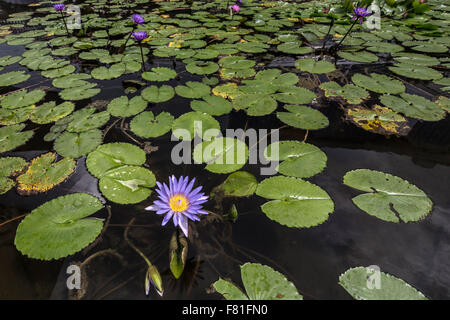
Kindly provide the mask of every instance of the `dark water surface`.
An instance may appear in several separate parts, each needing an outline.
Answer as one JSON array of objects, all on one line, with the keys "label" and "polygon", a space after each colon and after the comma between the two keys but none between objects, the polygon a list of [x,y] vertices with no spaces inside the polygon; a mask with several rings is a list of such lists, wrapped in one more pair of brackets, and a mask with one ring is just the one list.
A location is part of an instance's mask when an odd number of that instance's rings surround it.
[{"label": "dark water surface", "polygon": [[[161,217],[143,210],[155,200],[155,194],[140,204],[126,206],[111,204],[111,217],[108,228],[96,245],[62,261],[42,262],[26,258],[15,249],[13,241],[19,220],[0,228],[0,298],[105,299],[145,299],[144,287],[145,263],[124,241],[124,229],[133,217],[137,219],[130,229],[129,237],[162,272],[165,291],[163,299],[221,299],[220,295],[211,291],[210,285],[220,277],[229,278],[240,285],[239,265],[249,261],[268,265],[286,275],[306,299],[351,299],[346,291],[337,284],[339,275],[351,267],[377,265],[384,271],[403,279],[432,299],[450,299],[450,164],[449,149],[450,145],[449,118],[434,123],[416,122],[409,135],[403,138],[390,138],[366,132],[349,123],[342,121],[343,113],[334,103],[319,109],[330,119],[330,126],[317,132],[309,132],[307,141],[321,148],[328,156],[327,169],[309,180],[327,191],[335,203],[335,211],[326,222],[319,226],[307,229],[287,228],[267,218],[258,207],[267,200],[256,196],[246,199],[227,199],[216,209],[214,201],[210,201],[207,209],[217,212],[226,212],[235,203],[239,213],[238,221],[232,223],[219,216],[210,215],[199,223],[191,225],[193,236],[189,246],[188,263],[181,279],[176,281],[169,270],[168,243],[175,229],[170,222],[166,227],[160,227]],[[382,221],[363,212],[350,201],[359,192],[342,184],[345,172],[359,168],[378,170],[398,176],[412,183],[424,191],[434,203],[432,213],[418,223],[391,223]],[[85,158],[80,158],[75,172],[68,180],[47,193],[26,197],[19,196],[14,189],[0,197],[0,223],[28,212],[47,201],[71,192],[87,192],[102,198],[97,186],[97,180],[88,173],[85,166]],[[202,165],[173,165],[170,159],[170,152],[175,143],[170,141],[170,134],[151,140],[151,145],[160,148],[149,155],[147,163],[159,181],[165,182],[170,174],[195,176],[207,193],[226,179],[226,175],[213,175],[204,170]],[[234,112],[218,118],[222,128],[277,128],[284,125],[273,115],[248,120],[243,112]],[[44,125],[27,144],[6,155],[24,156],[27,160],[52,149],[52,144],[42,140],[49,127]],[[82,261],[99,251],[83,268],[82,290],[74,293],[66,288],[66,269],[71,264]],[[136,75],[128,75],[116,80],[98,82],[102,90],[95,100],[110,100],[123,91],[123,80],[136,79]],[[167,111],[176,117],[190,110],[189,100],[176,96],[173,100],[150,107],[152,112]],[[104,143],[115,141],[133,142],[116,127],[108,132]],[[181,62],[176,67],[182,79],[169,81],[169,86],[202,78],[186,73]],[[285,128],[281,133],[281,139],[303,139],[305,131]],[[22,46],[9,46],[0,43],[0,56],[22,54]],[[27,10],[0,2],[0,21],[2,13]],[[45,79],[33,71],[33,76],[21,85],[25,87]],[[153,59],[151,66],[172,66],[171,59]],[[262,181],[258,165],[247,165],[241,169],[254,173]],[[433,94],[438,90],[418,81],[417,88],[424,88]],[[108,213],[104,208],[95,215],[106,219]],[[27,68],[14,66],[5,67],[4,72]],[[415,87],[407,87],[407,92],[421,94]],[[86,106],[90,101],[77,102],[77,109]],[[149,299],[160,299],[153,290]],[[350,67],[348,77],[358,70]],[[282,63],[290,60],[278,57]]]}]

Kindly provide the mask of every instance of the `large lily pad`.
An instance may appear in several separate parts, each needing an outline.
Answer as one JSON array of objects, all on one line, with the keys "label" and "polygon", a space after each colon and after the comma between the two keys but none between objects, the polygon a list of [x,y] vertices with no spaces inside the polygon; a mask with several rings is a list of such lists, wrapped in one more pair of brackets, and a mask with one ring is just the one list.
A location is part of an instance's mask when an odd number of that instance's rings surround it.
[{"label": "large lily pad", "polygon": [[261,206],[262,211],[271,219],[281,224],[289,227],[306,228],[316,226],[324,222],[328,219],[330,213],[334,212],[334,203],[326,192],[318,186],[303,180],[292,177],[277,176],[263,180],[257,187],[256,194],[262,197],[273,200],[266,203]]},{"label": "large lily pad", "polygon": [[94,150],[101,143],[102,139],[102,132],[97,129],[90,130],[79,133],[69,132],[65,132],[59,135],[56,139],[54,143],[54,148],[57,153],[64,157],[78,158],[83,156]]},{"label": "large lily pad", "polygon": [[0,100],[0,103],[3,108],[11,109],[15,109],[29,106],[34,104],[38,102],[45,97],[45,91],[37,89],[38,90],[33,90],[29,92],[26,90],[20,90],[7,95]]},{"label": "large lily pad", "polygon": [[401,98],[399,97],[388,95],[384,95],[380,97],[380,102],[394,111],[399,112],[403,114],[408,117],[416,118],[425,120],[430,121],[437,121],[443,119],[445,116],[445,111],[440,108],[437,104],[421,96],[404,93],[401,94]]},{"label": "large lily pad", "polygon": [[328,126],[329,124],[328,118],[319,111],[315,109],[309,107],[297,105],[284,105],[284,108],[289,112],[277,112],[276,116],[283,122],[293,127],[308,130],[314,130],[324,128]]},{"label": "large lily pad", "polygon": [[387,76],[375,73],[372,73],[368,76],[361,74],[356,74],[352,76],[352,80],[356,85],[371,91],[378,93],[385,93],[396,94],[405,92],[405,87],[401,81],[393,79]]},{"label": "large lily pad", "polygon": [[201,98],[210,94],[210,87],[207,85],[201,82],[188,81],[183,85],[179,85],[175,87],[175,92],[180,96],[186,98],[196,99]]},{"label": "large lily pad", "polygon": [[167,81],[175,78],[177,75],[176,71],[172,69],[164,67],[155,67],[157,68],[152,68],[151,71],[142,73],[142,78],[149,81],[160,82]]},{"label": "large lily pad", "polygon": [[25,81],[29,79],[31,75],[26,73],[24,72],[26,71],[12,71],[12,72],[0,74],[0,87],[2,87],[14,85]]},{"label": "large lily pad", "polygon": [[166,112],[161,112],[155,117],[152,111],[148,111],[141,113],[132,119],[130,123],[130,128],[132,132],[138,136],[146,138],[153,138],[161,136],[165,134],[171,130],[174,117],[170,113]]},{"label": "large lily pad", "polygon": [[267,115],[271,113],[276,110],[277,106],[277,101],[269,95],[259,94],[242,94],[233,99],[233,107],[237,110],[245,110],[249,116],[260,116]]},{"label": "large lily pad", "polygon": [[34,109],[30,117],[31,121],[38,124],[46,124],[54,122],[72,113],[75,107],[75,105],[71,102],[65,102],[61,104],[57,105],[54,101],[51,101],[43,104]]},{"label": "large lily pad", "polygon": [[112,100],[107,107],[107,111],[112,115],[118,117],[128,117],[133,116],[145,110],[148,104],[146,100],[145,100],[140,96],[136,96],[130,99],[126,96],[122,96]]},{"label": "large lily pad", "polygon": [[307,104],[311,102],[316,97],[315,93],[307,89],[300,87],[288,87],[284,89],[283,88],[282,92],[278,93],[272,95],[275,99],[281,102],[289,104]]},{"label": "large lily pad", "polygon": [[12,150],[20,146],[25,143],[33,136],[33,130],[21,131],[25,128],[25,124],[15,124],[17,125],[6,126],[0,128],[0,153]]},{"label": "large lily pad", "polygon": [[319,74],[328,73],[332,72],[336,70],[335,66],[330,62],[323,60],[316,61],[315,59],[311,58],[303,58],[305,59],[300,59],[295,62],[295,67],[300,70],[306,72]]},{"label": "large lily pad", "polygon": [[229,175],[225,181],[219,186],[218,190],[223,192],[224,196],[233,197],[246,197],[252,195],[255,191],[258,184],[257,180],[251,173],[244,171],[238,171]]},{"label": "large lily pad", "polygon": [[206,113],[213,116],[218,116],[230,113],[232,110],[232,103],[225,99],[221,97],[212,95],[207,95],[202,98],[202,100],[195,100],[191,101],[190,105],[192,109],[199,112]]},{"label": "large lily pad", "polygon": [[377,171],[365,169],[358,169],[346,173],[344,177],[344,184],[356,189],[367,192],[367,193],[356,196],[352,200],[360,209],[382,220],[392,222],[409,222],[418,221],[422,219],[431,211],[433,203],[423,191],[401,178],[385,173]]},{"label": "large lily pad", "polygon": [[163,85],[160,87],[153,85],[149,87],[148,87],[143,90],[141,94],[144,99],[150,102],[157,103],[159,103],[167,101],[173,98],[175,94],[174,90],[171,86],[165,85]]},{"label": "large lily pad", "polygon": [[31,258],[46,260],[59,259],[75,253],[81,250],[95,240],[102,230],[103,224],[102,220],[94,218],[86,218],[104,207],[97,198],[91,195],[84,193],[75,193],[56,198],[47,202],[33,210],[19,225],[14,242],[17,249],[25,255]]},{"label": "large lily pad", "polygon": [[172,125],[172,131],[174,136],[181,140],[192,140],[197,135],[202,138],[205,132],[209,130],[216,130],[217,134],[221,133],[220,132],[220,125],[218,121],[211,116],[205,113],[197,112],[189,112],[184,114],[175,120]]}]

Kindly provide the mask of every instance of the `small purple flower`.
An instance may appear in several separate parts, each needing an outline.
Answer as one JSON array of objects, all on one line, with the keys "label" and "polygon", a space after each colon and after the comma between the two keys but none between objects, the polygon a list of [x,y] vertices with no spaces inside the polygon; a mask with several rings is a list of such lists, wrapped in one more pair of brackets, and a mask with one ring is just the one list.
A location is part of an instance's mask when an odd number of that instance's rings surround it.
[{"label": "small purple flower", "polygon": [[143,31],[135,31],[137,32],[133,32],[132,34],[135,39],[140,42],[141,41],[147,38],[148,36],[147,32]]},{"label": "small purple flower", "polygon": [[235,4],[235,5],[230,6],[230,9],[234,12],[239,12],[240,10],[240,9],[239,5]]},{"label": "small purple flower", "polygon": [[237,0],[236,3],[237,4],[242,4],[242,0]]},{"label": "small purple flower", "polygon": [[206,202],[208,197],[201,193],[202,186],[193,189],[195,178],[189,181],[189,177],[185,177],[181,176],[178,181],[173,175],[169,179],[169,186],[156,182],[158,188],[156,191],[160,198],[152,203],[154,204],[144,209],[147,210],[156,211],[157,214],[166,214],[161,224],[164,226],[173,216],[173,222],[175,227],[179,226],[187,238],[188,234],[188,219],[195,221],[200,221],[197,215],[201,214],[205,215],[209,213],[202,209],[202,204]]},{"label": "small purple flower", "polygon": [[134,14],[132,15],[132,19],[134,23],[134,24],[138,24],[139,25],[145,23],[145,19],[141,16],[138,14]]},{"label": "small purple flower", "polygon": [[353,18],[352,16],[351,21],[353,21],[357,19],[359,19],[359,23],[362,24],[365,17],[372,15],[372,13],[368,12],[368,10],[362,7],[357,7],[353,9],[354,13]]},{"label": "small purple flower", "polygon": [[60,3],[53,5],[53,8],[57,11],[63,11],[65,10],[65,6],[64,3]]}]

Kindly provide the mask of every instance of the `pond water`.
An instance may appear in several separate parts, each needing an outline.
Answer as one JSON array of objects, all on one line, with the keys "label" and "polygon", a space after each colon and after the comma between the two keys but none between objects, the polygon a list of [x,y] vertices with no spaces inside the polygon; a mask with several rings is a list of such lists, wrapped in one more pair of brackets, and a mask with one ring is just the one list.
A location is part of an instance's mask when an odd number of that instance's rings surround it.
[{"label": "pond water", "polygon": [[[307,228],[288,227],[268,218],[260,207],[269,200],[259,196],[212,198],[204,205],[211,214],[201,217],[201,222],[190,222],[188,252],[183,274],[176,280],[169,267],[169,242],[176,229],[171,222],[161,227],[162,216],[143,210],[157,199],[156,191],[139,203],[119,204],[105,196],[98,186],[98,181],[86,167],[86,154],[76,158],[76,169],[65,181],[43,193],[22,196],[13,188],[0,197],[0,224],[0,249],[0,298],[83,299],[223,299],[212,285],[221,277],[243,287],[239,267],[248,262],[266,265],[283,274],[305,299],[353,299],[339,283],[339,276],[352,267],[376,265],[384,272],[403,280],[431,299],[450,299],[450,199],[447,194],[450,178],[450,119],[446,113],[434,121],[423,121],[429,116],[423,108],[413,116],[400,110],[394,110],[409,128],[403,132],[397,127],[391,132],[364,129],[364,121],[358,126],[347,111],[356,107],[370,108],[380,103],[382,92],[370,91],[370,96],[355,105],[341,98],[326,96],[318,85],[334,80],[341,85],[351,84],[354,74],[384,74],[403,83],[406,93],[434,101],[440,96],[448,97],[442,86],[434,81],[409,78],[392,72],[392,52],[376,52],[379,59],[376,63],[361,63],[338,58],[335,70],[328,72],[308,72],[297,69],[296,60],[320,56],[324,28],[329,27],[320,20],[312,21],[307,12],[302,16],[309,25],[320,27],[322,36],[308,42],[302,35],[303,47],[317,48],[316,52],[293,54],[276,50],[278,44],[272,43],[268,51],[252,53],[247,48],[235,54],[256,61],[255,72],[274,68],[297,75],[299,81],[294,84],[312,91],[317,95],[313,102],[300,102],[322,112],[330,124],[317,130],[290,126],[280,120],[275,111],[285,111],[280,100],[274,110],[252,117],[245,108],[214,116],[223,132],[227,129],[280,129],[280,140],[304,141],[321,149],[327,156],[325,169],[306,179],[326,191],[334,203],[334,211],[320,224]],[[102,209],[93,215],[105,220],[107,226],[93,244],[66,257],[50,261],[32,260],[15,248],[14,240],[20,220],[7,221],[28,213],[48,201],[71,193],[88,193],[100,199],[111,210]],[[397,223],[385,221],[358,208],[352,200],[363,192],[342,183],[346,173],[357,169],[370,169],[400,177],[423,191],[433,203],[432,211],[417,221]],[[170,175],[195,177],[208,195],[232,173],[218,174],[206,170],[204,164],[174,164],[170,155],[178,141],[171,141],[171,131],[154,138],[143,138],[133,133],[128,126],[134,115],[126,117],[112,116],[100,126],[103,134],[102,144],[121,142],[133,144],[147,151],[146,168],[151,170],[158,181],[167,183]],[[193,60],[149,55],[145,70],[162,67],[175,70],[178,77],[162,82],[142,80],[139,70],[108,80],[90,79],[101,91],[94,96],[81,100],[73,99],[77,111],[94,104],[97,112],[105,112],[110,101],[124,95],[137,96],[149,85],[176,87],[190,81],[201,82],[205,77],[187,71],[185,65]],[[171,5],[161,2],[164,12],[142,3],[127,2],[131,10],[116,8],[120,1],[113,1],[108,13],[101,13],[102,3],[77,1],[83,11],[91,20],[97,15],[106,19],[116,16],[128,21],[133,12],[138,12],[156,25],[138,27],[143,30],[160,29],[161,24],[177,26],[174,21],[162,22],[154,17],[186,19],[186,27],[179,27],[169,34],[188,33],[199,26],[188,26],[193,21],[180,14],[190,14],[189,6],[181,1]],[[34,30],[42,30],[42,26],[26,26],[26,20],[10,21],[13,13],[34,12],[32,16],[43,17],[53,13],[50,2],[41,2],[39,6],[29,6],[33,1],[0,1],[0,22],[9,28],[0,29],[0,37],[8,40],[0,44],[0,57],[22,55],[28,50],[26,45],[7,44],[15,39],[6,37]],[[292,32],[303,27],[297,21],[291,25],[287,23],[274,31],[270,28],[255,30],[253,25],[235,24],[241,17],[263,19],[265,8],[257,1],[243,1],[241,12],[230,20],[227,11],[194,1],[199,8],[191,12],[209,10],[221,20],[232,21],[232,30],[247,28],[250,33],[275,38],[283,31]],[[49,78],[23,64],[14,63],[0,68],[0,75],[21,70],[32,76],[17,84],[0,86],[0,96],[22,88],[43,89],[46,97],[36,105],[48,101],[65,102]],[[25,130],[34,129],[34,135],[26,142],[2,153],[2,157],[20,157],[28,161],[42,154],[55,150],[54,141],[46,138],[54,123],[38,124],[27,119]],[[163,298],[152,289],[148,298],[144,291],[145,262],[128,244],[123,235],[127,229],[129,238],[159,270],[164,287]],[[168,101],[148,104],[147,110],[156,115],[168,111],[175,119],[191,111],[190,99],[176,95]],[[74,73],[91,73],[93,69],[110,64],[80,58],[79,53],[91,50],[78,48],[74,54],[58,56],[76,67]],[[82,263],[81,290],[68,290],[66,284],[68,266]],[[43,19],[48,32],[54,29],[56,34],[34,37],[32,43],[65,36],[64,26],[56,19]],[[448,76],[448,51],[427,54],[443,61],[438,70],[445,80]],[[246,164],[237,170],[253,173],[259,183],[268,177],[260,174],[261,164]],[[242,85],[241,77],[226,78],[214,73],[206,76],[220,78],[219,85],[230,82]],[[339,2],[329,1],[325,4],[309,2],[310,8],[322,8],[326,5],[339,7]],[[234,204],[239,214],[233,223],[226,216]],[[124,41],[130,32],[121,30],[111,39]],[[329,34],[342,33],[327,43],[339,42],[345,32],[339,29]],[[429,1],[436,6],[441,5],[448,18],[450,8],[439,1]],[[145,46],[154,51],[168,42],[158,45],[150,42]],[[448,25],[440,37],[449,39]],[[115,52],[121,45],[118,41],[109,49]],[[333,54],[325,52],[326,60],[333,61]],[[100,11],[85,11],[88,4]],[[123,91],[135,85],[137,92]],[[204,60],[217,62],[221,56]],[[405,52],[419,53],[406,46]],[[270,11],[269,16],[276,17],[277,13]],[[405,32],[414,35],[415,28]],[[349,29],[349,24],[336,27]],[[224,43],[239,43],[236,39]],[[450,45],[442,40],[442,46]]]}]

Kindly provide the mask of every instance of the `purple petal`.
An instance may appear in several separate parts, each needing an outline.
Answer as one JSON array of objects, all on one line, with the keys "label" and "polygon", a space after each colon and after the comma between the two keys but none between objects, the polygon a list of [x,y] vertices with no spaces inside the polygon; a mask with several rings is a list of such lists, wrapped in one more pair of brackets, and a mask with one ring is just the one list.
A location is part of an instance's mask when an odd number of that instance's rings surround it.
[{"label": "purple petal", "polygon": [[188,220],[182,215],[178,215],[179,225],[185,236],[188,237]]},{"label": "purple petal", "polygon": [[172,217],[174,213],[174,212],[170,210],[166,215],[164,218],[162,222],[162,226],[165,226],[167,223]]}]

